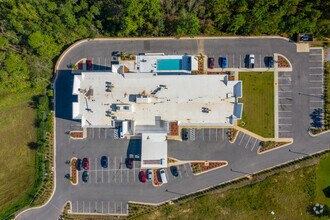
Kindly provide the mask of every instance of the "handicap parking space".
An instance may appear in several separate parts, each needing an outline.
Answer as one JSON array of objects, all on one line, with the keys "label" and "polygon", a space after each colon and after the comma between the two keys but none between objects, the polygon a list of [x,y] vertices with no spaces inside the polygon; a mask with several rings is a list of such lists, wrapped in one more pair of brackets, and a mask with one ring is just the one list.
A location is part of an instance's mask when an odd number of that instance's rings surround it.
[{"label": "handicap parking space", "polygon": [[260,145],[260,140],[258,140],[258,139],[248,135],[242,132],[239,132],[236,138],[236,140],[235,142],[238,146],[243,147],[247,150],[252,151],[257,151]]},{"label": "handicap parking space", "polygon": [[292,104],[293,99],[292,90],[292,84],[291,73],[285,72],[279,72],[278,75],[279,82],[278,83],[278,127],[279,137],[292,137],[292,113],[293,115]]},{"label": "handicap parking space", "polygon": [[71,202],[72,206],[71,208],[73,213],[82,213],[91,214],[95,213],[102,214],[128,214],[128,206],[127,202],[104,201],[100,200],[94,201],[96,200],[77,200]]},{"label": "handicap parking space", "polygon": [[195,138],[197,141],[204,142],[213,142],[224,141],[228,140],[227,135],[227,130],[229,129],[223,128],[203,128],[201,129],[196,129],[195,134]]},{"label": "handicap parking space", "polygon": [[309,96],[309,102],[310,122],[312,127],[322,127],[323,123],[324,111],[323,113],[324,105],[324,78],[323,59],[323,53],[322,49],[318,48],[311,48],[309,55],[309,83],[308,94],[303,94]]}]

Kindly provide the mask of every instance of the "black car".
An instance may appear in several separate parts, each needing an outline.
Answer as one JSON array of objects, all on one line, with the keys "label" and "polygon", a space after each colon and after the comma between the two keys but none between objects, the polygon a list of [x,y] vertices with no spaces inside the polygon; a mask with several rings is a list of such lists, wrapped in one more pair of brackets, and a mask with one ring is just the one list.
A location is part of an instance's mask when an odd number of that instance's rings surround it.
[{"label": "black car", "polygon": [[272,56],[269,56],[265,57],[265,63],[268,68],[273,68],[274,66],[274,58]]},{"label": "black car", "polygon": [[102,156],[101,159],[101,166],[104,168],[108,168],[108,157],[106,156]]},{"label": "black car", "polygon": [[172,175],[176,177],[179,176],[178,169],[176,166],[171,166],[170,168]]},{"label": "black car", "polygon": [[83,170],[82,169],[82,160],[81,159],[77,159],[76,164],[76,169],[79,171]]},{"label": "black car", "polygon": [[87,171],[84,171],[82,175],[82,178],[83,182],[86,182],[84,183],[88,182],[89,176]]},{"label": "black car", "polygon": [[188,139],[188,130],[186,129],[182,129],[182,140],[187,141]]},{"label": "black car", "polygon": [[131,158],[126,158],[125,162],[126,166],[128,169],[132,169],[133,167],[133,161],[135,161]]}]

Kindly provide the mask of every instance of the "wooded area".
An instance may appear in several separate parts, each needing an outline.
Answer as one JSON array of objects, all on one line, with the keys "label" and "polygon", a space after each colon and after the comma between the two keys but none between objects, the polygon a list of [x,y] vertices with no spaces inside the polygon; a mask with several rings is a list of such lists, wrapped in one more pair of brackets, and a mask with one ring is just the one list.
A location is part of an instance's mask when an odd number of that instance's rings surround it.
[{"label": "wooded area", "polygon": [[313,33],[319,37],[330,37],[329,1],[312,0],[175,0],[58,0],[2,0],[0,4],[0,92],[12,92],[21,90],[28,87],[43,86],[49,84],[54,63],[58,55],[62,52],[63,48],[71,44],[78,39],[102,36],[124,37],[137,36],[185,36],[208,35],[281,35],[291,36],[296,33]]}]

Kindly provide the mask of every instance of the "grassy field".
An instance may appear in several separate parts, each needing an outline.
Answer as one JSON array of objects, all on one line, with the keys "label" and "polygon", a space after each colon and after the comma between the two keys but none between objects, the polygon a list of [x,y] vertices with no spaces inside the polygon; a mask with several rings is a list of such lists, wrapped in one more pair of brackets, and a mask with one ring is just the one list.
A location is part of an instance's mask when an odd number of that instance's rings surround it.
[{"label": "grassy field", "polygon": [[0,95],[0,138],[1,142],[0,153],[0,165],[1,169],[0,174],[0,219],[25,206],[30,200],[30,196],[29,194],[33,188],[35,177],[35,151],[29,148],[28,144],[35,141],[36,137],[36,129],[34,125],[36,115],[35,110],[30,107],[27,102],[37,91],[29,91],[20,95]]},{"label": "grassy field", "polygon": [[[175,204],[158,210],[152,213],[138,217],[139,220],[168,219],[243,219],[313,219],[317,219],[310,215],[307,210],[310,205],[317,203],[328,204],[330,199],[326,199],[322,193],[322,189],[330,185],[329,173],[330,167],[330,158],[328,155],[327,158],[322,160],[320,164],[300,169],[290,173],[282,173],[268,178],[261,182],[238,189],[230,190],[223,193],[217,193],[210,195],[203,196],[180,205]],[[274,216],[270,215],[272,211],[276,212]]]},{"label": "grassy field", "polygon": [[[329,155],[326,159],[322,160],[318,166],[317,166],[316,185],[316,201],[323,204],[327,204],[330,208],[330,198],[326,198],[325,193],[324,195],[323,191],[325,188],[330,187],[330,176],[329,178],[330,170],[330,157]],[[330,195],[330,189],[328,189],[329,193]]]},{"label": "grassy field", "polygon": [[258,72],[243,72],[239,74],[239,80],[242,80],[243,84],[243,98],[238,101],[244,103],[242,120],[237,124],[243,127],[241,122],[245,123],[244,128],[259,135],[263,137],[274,137],[274,76],[273,72],[266,72],[262,73]]}]

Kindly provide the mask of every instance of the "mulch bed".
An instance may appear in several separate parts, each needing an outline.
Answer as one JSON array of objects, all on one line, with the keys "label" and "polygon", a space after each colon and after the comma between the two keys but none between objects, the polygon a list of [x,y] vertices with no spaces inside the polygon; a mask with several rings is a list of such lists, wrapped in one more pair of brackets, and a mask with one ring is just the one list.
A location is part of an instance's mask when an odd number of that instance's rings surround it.
[{"label": "mulch bed", "polygon": [[158,176],[158,172],[155,168],[153,171],[153,182],[155,186],[159,186],[163,184],[162,183],[159,179]]},{"label": "mulch bed", "polygon": [[76,165],[77,159],[73,159],[71,160],[70,173],[71,176],[70,177],[72,184],[77,184],[78,182],[78,172],[76,168]]},{"label": "mulch bed", "polygon": [[229,134],[229,141],[233,142],[237,135],[238,132],[239,131],[233,128],[231,128],[228,130]]},{"label": "mulch bed", "polygon": [[260,142],[260,144],[259,153],[264,152],[268,150],[276,148],[281,146],[287,144],[287,142],[283,142],[267,141],[264,141]]},{"label": "mulch bed", "polygon": [[71,131],[70,134],[71,138],[83,138],[83,131]]},{"label": "mulch bed", "polygon": [[281,68],[290,68],[290,65],[286,58],[283,58],[285,57],[279,55],[278,58],[278,67]]},{"label": "mulch bed", "polygon": [[179,134],[178,123],[176,122],[170,122],[169,125],[170,129],[169,129],[170,131],[169,135],[172,136],[177,136]]},{"label": "mulch bed", "polygon": [[190,164],[193,174],[198,174],[202,173],[219,168],[227,164],[224,162],[218,162],[214,161],[216,162],[191,162]]}]

